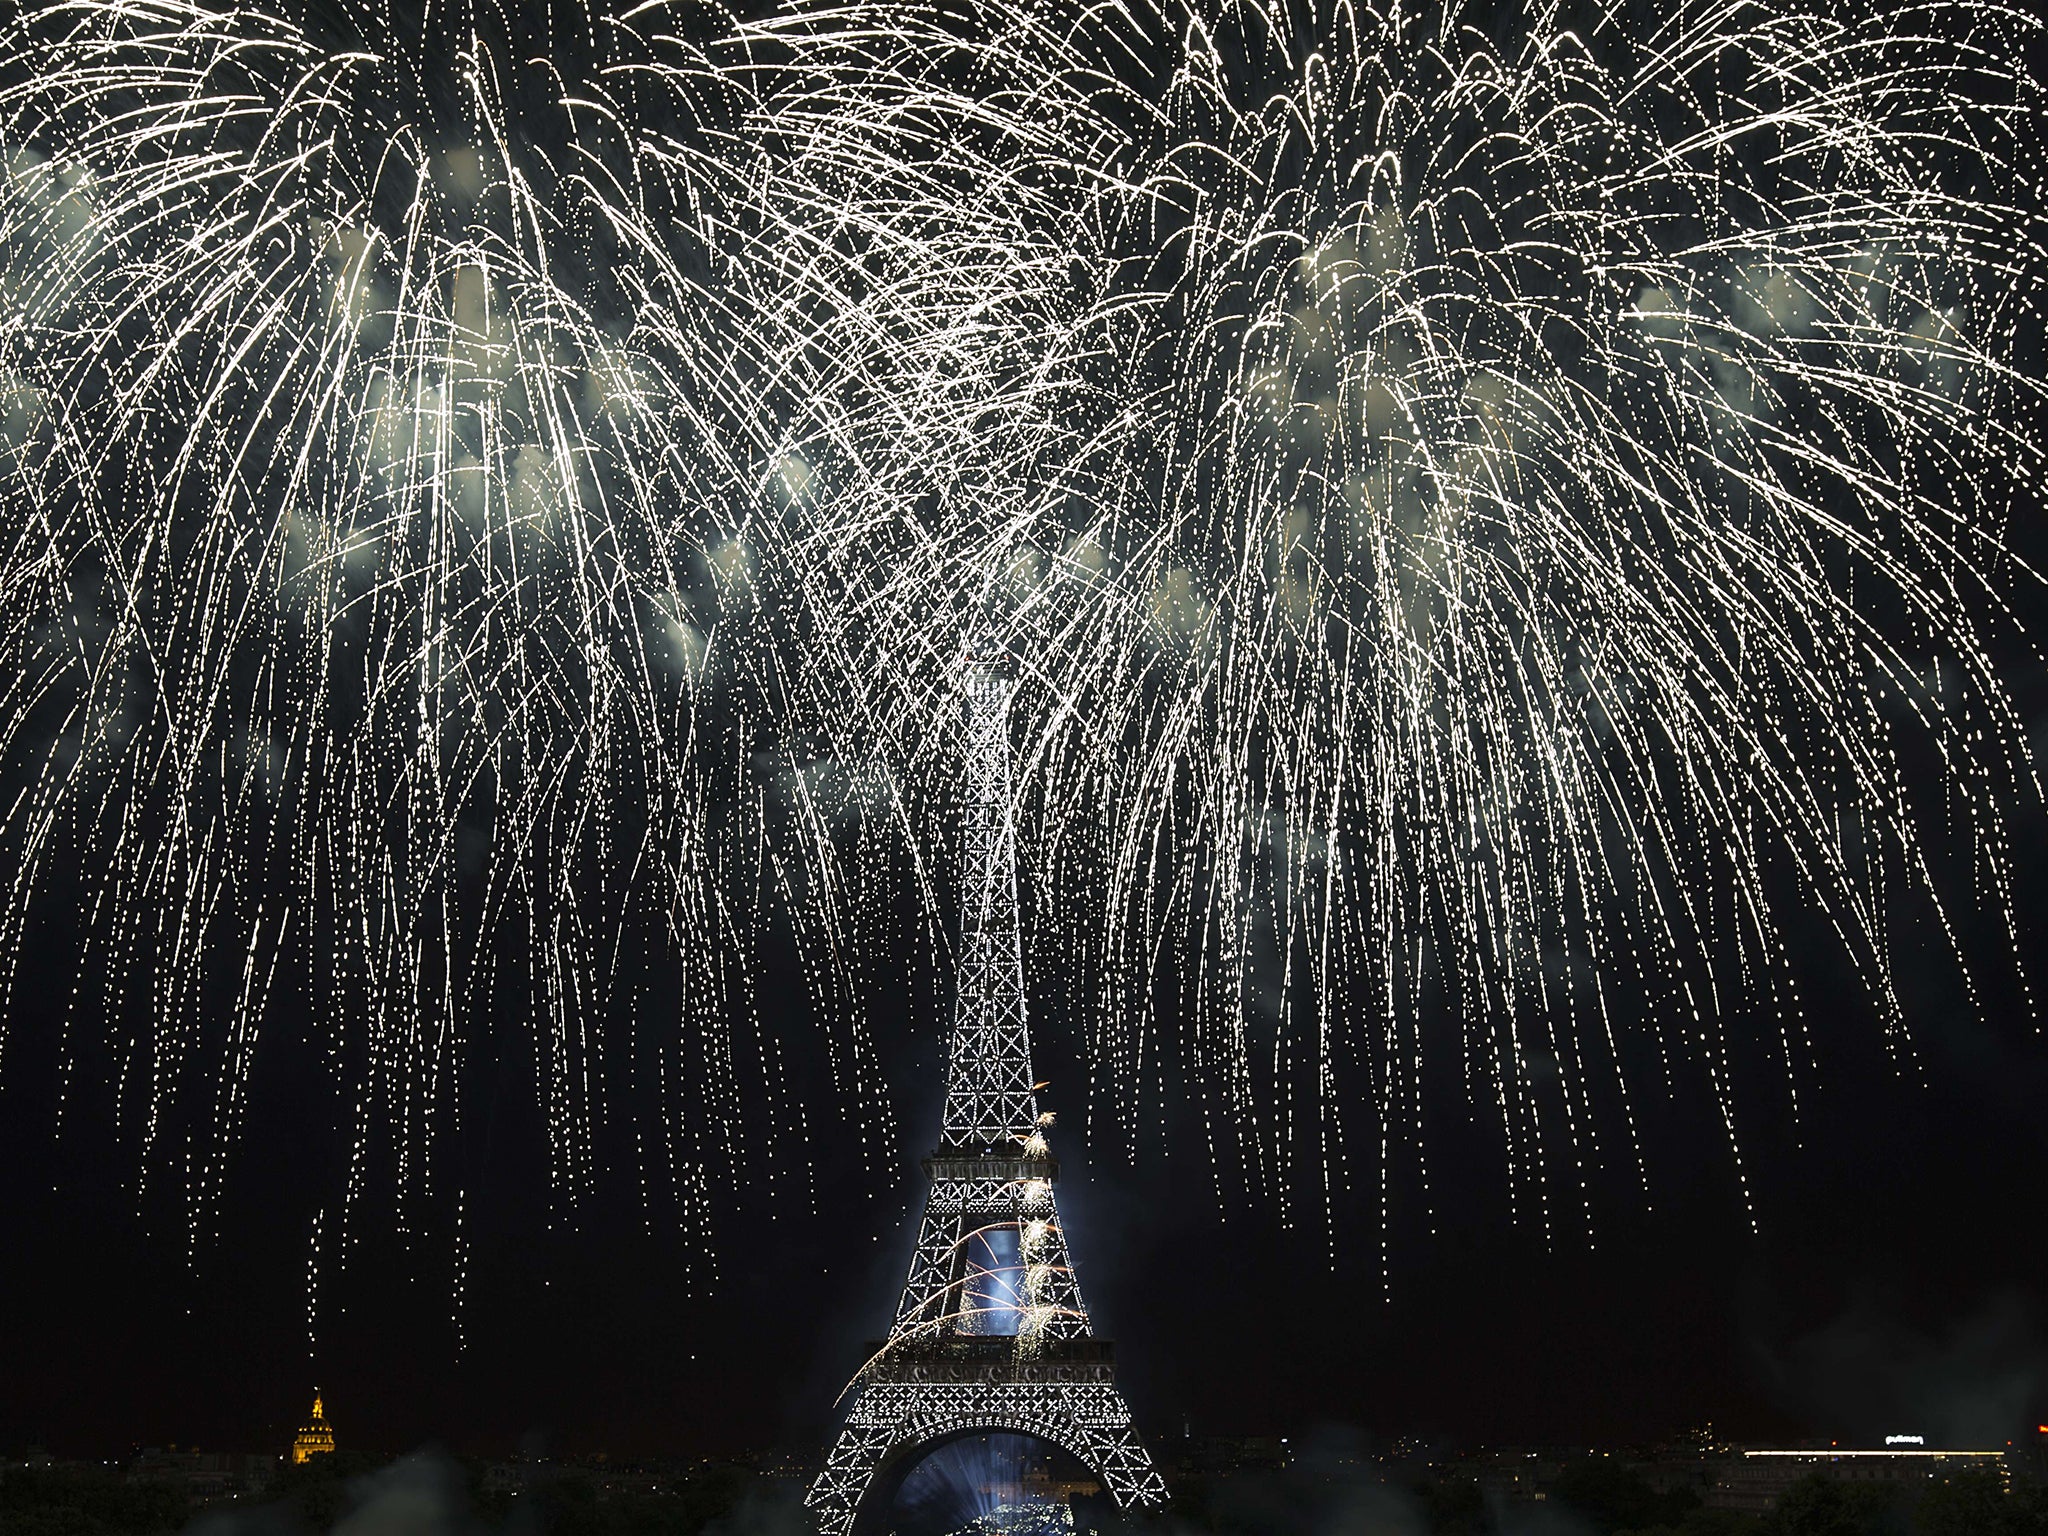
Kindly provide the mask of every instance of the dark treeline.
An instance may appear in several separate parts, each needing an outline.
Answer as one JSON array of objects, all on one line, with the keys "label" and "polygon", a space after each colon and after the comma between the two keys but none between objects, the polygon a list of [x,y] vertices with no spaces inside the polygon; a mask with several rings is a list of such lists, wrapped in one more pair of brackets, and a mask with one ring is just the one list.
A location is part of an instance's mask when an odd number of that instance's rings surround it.
[{"label": "dark treeline", "polygon": [[[425,1452],[394,1461],[346,1451],[283,1470],[263,1493],[202,1508],[178,1484],[135,1479],[115,1467],[16,1469],[0,1474],[0,1532],[7,1536],[515,1536],[800,1536],[810,1529],[794,1485],[737,1465],[709,1465],[655,1477],[592,1466],[527,1466],[508,1484],[485,1464]],[[1284,1470],[1182,1480],[1165,1512],[1148,1517],[1110,1517],[1098,1527],[1107,1536],[1591,1536],[2048,1536],[2048,1486],[2008,1487],[1997,1472],[1972,1470],[1919,1485],[1841,1482],[1816,1474],[1793,1486],[1769,1514],[1706,1507],[1693,1488],[1659,1490],[1636,1469],[1600,1457],[1566,1467],[1543,1501],[1503,1499],[1457,1468],[1403,1481],[1381,1481],[1373,1468],[1338,1469],[1306,1463]]]}]

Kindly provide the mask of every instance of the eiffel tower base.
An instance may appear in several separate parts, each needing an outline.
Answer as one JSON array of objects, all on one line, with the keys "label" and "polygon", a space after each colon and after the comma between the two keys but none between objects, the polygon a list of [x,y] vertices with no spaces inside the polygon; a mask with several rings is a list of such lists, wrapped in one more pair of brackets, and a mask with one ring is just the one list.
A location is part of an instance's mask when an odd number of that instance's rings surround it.
[{"label": "eiffel tower base", "polygon": [[1037,1437],[1066,1451],[1090,1471],[1119,1509],[1161,1504],[1166,1492],[1137,1435],[1121,1392],[1108,1380],[1074,1380],[1090,1366],[1026,1362],[994,1370],[993,1375],[1044,1378],[942,1382],[871,1382],[861,1386],[841,1432],[807,1499],[822,1536],[863,1536],[884,1518],[904,1477],[928,1450],[970,1433],[1009,1432]]}]

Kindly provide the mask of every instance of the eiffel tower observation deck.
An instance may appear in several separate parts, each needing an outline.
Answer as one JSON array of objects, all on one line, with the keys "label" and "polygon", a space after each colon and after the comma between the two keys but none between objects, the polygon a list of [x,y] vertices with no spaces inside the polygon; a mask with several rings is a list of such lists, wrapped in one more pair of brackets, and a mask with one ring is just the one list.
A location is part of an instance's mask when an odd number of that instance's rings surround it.
[{"label": "eiffel tower observation deck", "polygon": [[894,1326],[855,1380],[847,1419],[807,1499],[823,1536],[883,1531],[897,1487],[924,1456],[953,1439],[999,1431],[1037,1437],[1079,1459],[1119,1507],[1157,1505],[1165,1492],[1114,1382],[1113,1348],[1092,1331],[1053,1195],[1059,1172],[1035,1098],[1019,934],[1008,715],[1013,686],[1000,648],[982,641],[964,664],[965,724],[962,901],[956,1012],[948,1056],[946,1098],[938,1146],[922,1163],[931,1185]]}]

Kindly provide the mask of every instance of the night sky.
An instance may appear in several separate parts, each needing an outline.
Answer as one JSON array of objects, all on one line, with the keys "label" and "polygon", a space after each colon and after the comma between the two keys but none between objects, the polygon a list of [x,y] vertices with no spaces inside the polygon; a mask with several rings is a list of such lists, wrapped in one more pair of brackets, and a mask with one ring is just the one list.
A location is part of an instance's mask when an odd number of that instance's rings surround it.
[{"label": "night sky", "polygon": [[[1295,1189],[1291,1230],[1272,1202],[1218,1187],[1183,1109],[1150,1113],[1132,1161],[1101,1125],[1089,1135],[1068,1033],[1042,1009],[1037,1050],[1061,1117],[1062,1205],[1098,1328],[1115,1337],[1133,1409],[1151,1431],[1312,1433],[1321,1425],[1458,1443],[1602,1443],[1654,1439],[1704,1417],[1736,1436],[1997,1438],[2048,1409],[2046,1048],[2003,991],[1975,1018],[1944,962],[1906,969],[1916,1055],[1895,1069],[1872,1010],[1817,942],[1802,966],[1824,1069],[1795,1133],[1780,1078],[1760,1064],[1739,1085],[1755,1230],[1697,1072],[1637,1086],[1651,1201],[1637,1192],[1610,1124],[1608,1165],[1590,1169],[1591,1239],[1568,1187],[1553,1187],[1548,1242],[1540,1208],[1509,1211],[1501,1150],[1448,1093],[1427,1126],[1437,1231],[1428,1232],[1417,1180],[1397,1172],[1384,1235],[1374,1189],[1336,1190],[1326,1230],[1317,1190]],[[254,1106],[219,1237],[188,1255],[169,1178],[137,1198],[133,1154],[106,1121],[107,1095],[77,1091],[62,1139],[53,1137],[53,1075],[39,1057],[50,993],[18,1003],[0,1143],[7,1262],[0,1266],[0,1446],[111,1455],[145,1442],[256,1449],[279,1442],[319,1384],[344,1443],[398,1452],[432,1440],[465,1451],[697,1455],[815,1444],[830,1426],[834,1393],[891,1314],[921,1187],[913,1161],[936,1132],[939,1057],[930,999],[907,998],[889,1063],[909,1144],[877,1182],[828,1144],[817,1146],[814,1200],[793,1158],[777,1180],[717,1192],[715,1262],[643,1216],[630,1171],[595,1181],[574,1219],[550,1223],[530,1061],[476,1049],[460,1153],[474,1190],[458,1352],[446,1226],[403,1235],[372,1198],[347,1272],[325,1266],[317,1351],[307,1352],[305,1271],[311,1211],[332,1200],[347,1142],[311,1053],[281,1030],[259,1058]],[[805,1003],[769,995],[763,1015],[801,1033]],[[2044,928],[2038,885],[2025,894],[2032,933]]]},{"label": "night sky", "polygon": [[[1817,1068],[1799,1071],[1796,1115],[1764,998],[1726,996],[1740,1168],[1696,1057],[1661,1065],[1632,1044],[1628,1077],[1647,1190],[1612,1092],[1579,1147],[1558,1129],[1540,1177],[1511,1188],[1498,1126],[1460,1097],[1451,1023],[1425,1018],[1433,1086],[1420,1114],[1427,1169],[1401,1136],[1382,1193],[1377,1109],[1354,1091],[1345,1108],[1350,1158],[1327,1192],[1303,1159],[1277,1189],[1249,1189],[1227,1123],[1204,1130],[1197,1094],[1169,1077],[1135,1094],[1090,1073],[1073,1002],[1044,983],[1063,957],[1032,949],[1035,1044],[1063,1174],[1057,1195],[1097,1331],[1117,1340],[1119,1379],[1147,1433],[1310,1435],[1328,1428],[1450,1444],[1616,1444],[1659,1440],[1702,1420],[1749,1441],[1925,1433],[1931,1442],[1998,1442],[2048,1417],[2048,1046],[2027,1007],[2000,922],[1954,872],[1953,849],[1938,871],[1978,986],[1974,1003],[1926,907],[1899,895],[1890,922],[1910,1043],[1895,1042],[1818,913],[1782,912]],[[70,1001],[81,936],[55,878],[31,925],[0,1062],[0,1450],[115,1457],[141,1444],[280,1451],[319,1386],[343,1448],[660,1457],[817,1449],[834,1428],[834,1397],[891,1318],[924,1188],[915,1163],[936,1139],[947,992],[914,956],[874,964],[866,1002],[893,1111],[836,1098],[821,1069],[815,1003],[771,934],[757,972],[762,1031],[789,1043],[780,1098],[747,1103],[750,1144],[711,1194],[712,1241],[697,1241],[659,1190],[643,1200],[636,1135],[690,1105],[631,1080],[608,1083],[589,1176],[552,1183],[529,1009],[510,987],[461,1050],[460,1129],[442,1132],[440,1188],[468,1190],[459,1233],[449,1198],[394,1202],[388,1147],[376,1147],[343,1243],[353,1124],[332,1039],[305,1012],[307,948],[293,946],[255,1059],[247,1116],[216,1212],[188,1231],[188,1170],[204,1155],[181,1117],[145,1161],[115,1042],[131,1025]],[[2048,819],[2038,804],[2012,806],[2020,940],[2034,986],[2048,985]],[[2048,747],[2048,687],[2039,660],[2018,646],[1999,662],[2038,752]],[[675,986],[655,965],[635,974],[634,1030],[662,1030]],[[2015,612],[2037,631],[2048,617],[2038,584],[2013,578]],[[309,1257],[322,1211],[319,1290],[309,1343]],[[1926,764],[1907,764],[1923,811],[1940,805]],[[1622,1034],[1644,1042],[1646,1017],[1621,996]]]}]

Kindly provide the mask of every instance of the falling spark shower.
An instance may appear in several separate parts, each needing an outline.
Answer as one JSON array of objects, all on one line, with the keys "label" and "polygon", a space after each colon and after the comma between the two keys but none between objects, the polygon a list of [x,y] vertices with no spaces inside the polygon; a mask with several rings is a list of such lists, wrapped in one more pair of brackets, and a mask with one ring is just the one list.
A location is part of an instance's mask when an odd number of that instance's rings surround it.
[{"label": "falling spark shower", "polygon": [[[1742,1174],[1737,1060],[1776,1059],[1794,1096],[1827,1055],[1806,1033],[1785,919],[1819,913],[1898,1059],[1913,1060],[1893,953],[1931,933],[1967,978],[2020,976],[2011,831],[2040,798],[2012,688],[2038,583],[2013,535],[2040,506],[2043,252],[2038,26],[1999,4],[1684,0],[1674,6],[1150,0],[1118,7],[797,3],[736,13],[700,5],[24,0],[0,26],[0,977],[0,1078],[21,1050],[21,987],[72,984],[46,1022],[65,1097],[110,1095],[142,1182],[178,1186],[194,1244],[217,1229],[258,1053],[292,999],[348,1109],[349,1186],[315,1226],[314,1266],[366,1207],[464,1197],[449,1157],[466,1054],[497,1030],[528,1034],[557,1210],[612,1176],[700,1240],[731,1150],[796,1188],[844,1113],[801,1087],[807,1063],[864,1110],[863,1148],[893,1146],[866,997],[883,956],[943,954],[960,655],[991,625],[1018,659],[1019,817],[1036,943],[1074,990],[1097,1135],[1132,1136],[1172,1096],[1253,1189],[1293,1208],[1427,1154],[1422,1109],[1438,1093],[1497,1123],[1515,1185],[1545,1225],[1583,1207],[1586,1165],[1636,1168],[1645,1058],[1706,1081]],[[802,957],[810,1018],[765,1017],[758,988],[776,934]],[[2004,927],[1996,953],[1964,940],[1958,903]]]}]

